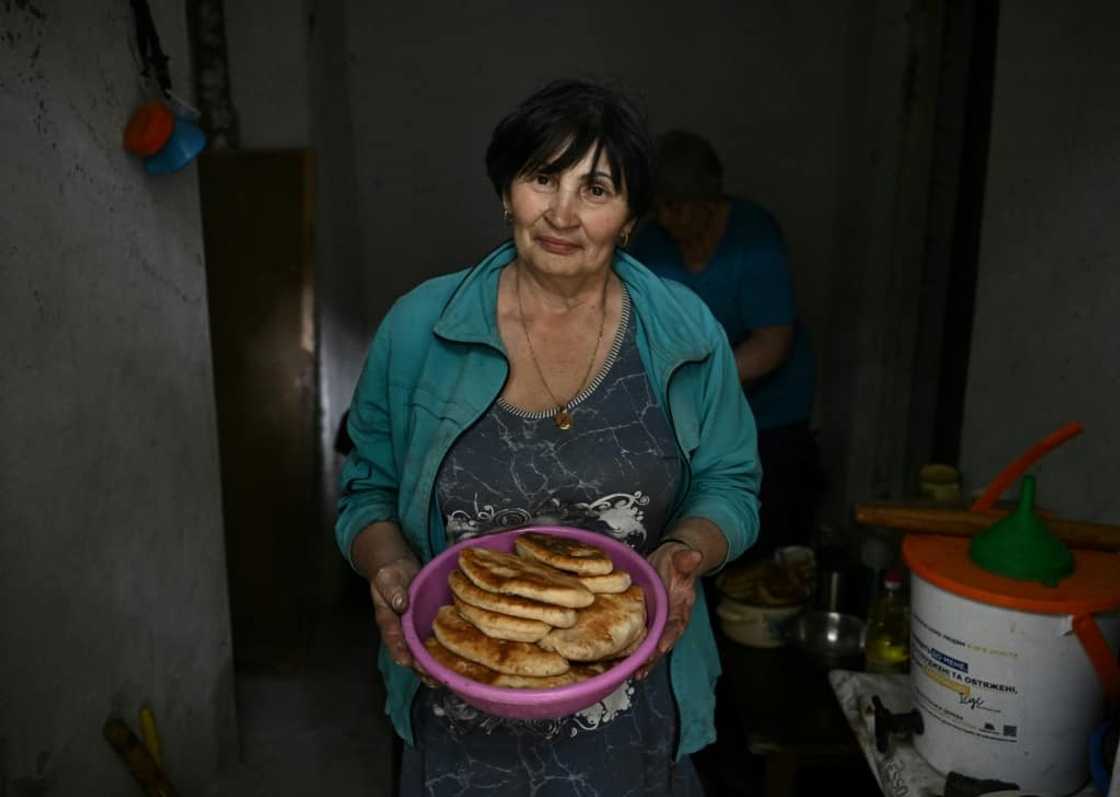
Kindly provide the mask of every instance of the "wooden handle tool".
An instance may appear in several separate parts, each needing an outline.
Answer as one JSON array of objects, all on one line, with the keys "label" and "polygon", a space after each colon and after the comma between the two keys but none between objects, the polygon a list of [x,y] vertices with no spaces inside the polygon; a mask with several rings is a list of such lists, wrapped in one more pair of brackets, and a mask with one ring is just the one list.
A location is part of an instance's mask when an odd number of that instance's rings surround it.
[{"label": "wooden handle tool", "polygon": [[[988,528],[1007,515],[1009,510],[991,509],[981,511],[889,503],[856,504],[855,520],[862,525],[878,526],[916,533],[953,536],[972,536]],[[1120,552],[1120,526],[1062,519],[1045,513],[1039,513],[1052,534],[1072,548],[1088,549]]]}]

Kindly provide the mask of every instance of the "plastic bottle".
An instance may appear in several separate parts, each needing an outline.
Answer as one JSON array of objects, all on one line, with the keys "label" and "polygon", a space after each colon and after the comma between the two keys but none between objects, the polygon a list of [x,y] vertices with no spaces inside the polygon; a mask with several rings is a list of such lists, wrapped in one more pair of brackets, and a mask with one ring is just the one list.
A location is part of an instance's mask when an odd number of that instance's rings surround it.
[{"label": "plastic bottle", "polygon": [[897,569],[891,569],[883,578],[882,587],[869,612],[865,646],[865,668],[867,672],[882,673],[908,673],[910,658],[910,613],[908,601],[902,586],[902,573]]}]

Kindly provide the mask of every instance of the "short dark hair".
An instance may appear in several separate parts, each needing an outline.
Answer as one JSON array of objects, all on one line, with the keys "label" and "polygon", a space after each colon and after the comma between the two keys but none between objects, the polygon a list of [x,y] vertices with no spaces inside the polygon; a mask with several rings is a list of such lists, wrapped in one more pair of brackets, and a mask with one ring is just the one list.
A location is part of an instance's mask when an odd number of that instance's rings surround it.
[{"label": "short dark hair", "polygon": [[634,102],[620,92],[605,86],[577,80],[553,81],[532,94],[496,126],[486,153],[487,173],[499,196],[505,196],[518,176],[537,173],[553,174],[562,172],[579,162],[593,147],[595,161],[604,153],[613,179],[626,188],[630,213],[639,218],[649,209],[652,197],[651,155],[652,143],[644,117]]},{"label": "short dark hair", "polygon": [[663,134],[657,138],[654,175],[654,194],[658,199],[671,200],[708,200],[720,198],[723,193],[723,166],[712,145],[700,135],[685,130],[673,130]]}]

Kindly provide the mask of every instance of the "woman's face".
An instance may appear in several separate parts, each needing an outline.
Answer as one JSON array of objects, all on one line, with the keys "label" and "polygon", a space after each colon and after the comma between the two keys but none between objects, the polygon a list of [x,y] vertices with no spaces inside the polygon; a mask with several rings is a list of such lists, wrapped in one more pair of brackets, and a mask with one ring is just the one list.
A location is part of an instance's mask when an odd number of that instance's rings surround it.
[{"label": "woman's face", "polygon": [[616,243],[622,234],[632,228],[625,188],[612,180],[605,156],[601,155],[597,164],[591,163],[595,148],[591,148],[583,159],[566,171],[558,174],[526,174],[514,179],[506,199],[506,204],[512,215],[513,238],[521,261],[528,267],[550,276],[560,277],[589,275],[610,268]]}]

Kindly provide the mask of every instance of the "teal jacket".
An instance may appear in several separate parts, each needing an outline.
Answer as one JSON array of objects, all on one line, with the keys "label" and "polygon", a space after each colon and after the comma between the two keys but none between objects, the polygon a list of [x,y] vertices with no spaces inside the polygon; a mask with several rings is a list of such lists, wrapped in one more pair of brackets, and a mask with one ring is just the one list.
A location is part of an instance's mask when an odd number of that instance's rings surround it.
[{"label": "teal jacket", "polygon": [[[356,447],[343,466],[336,538],[346,558],[359,531],[375,521],[394,520],[423,563],[447,547],[445,529],[434,495],[434,483],[444,458],[458,436],[487,411],[502,391],[510,369],[497,325],[498,274],[517,254],[508,241],[471,269],[429,280],[395,302],[375,335],[352,401],[347,429]],[[701,300],[686,288],[658,278],[629,256],[618,253],[612,267],[630,292],[636,323],[637,343],[645,368],[670,418],[685,468],[671,518],[704,517],[716,524],[728,539],[728,561],[741,555],[757,536],[759,470],[755,425],[739,384],[735,364],[725,334]],[[679,758],[714,741],[714,687],[721,670],[702,590],[698,589],[692,620],[670,656],[671,681],[680,716]],[[420,683],[412,671],[393,664],[383,646],[378,659],[388,693],[386,710],[400,736],[412,744],[410,706]]]}]

